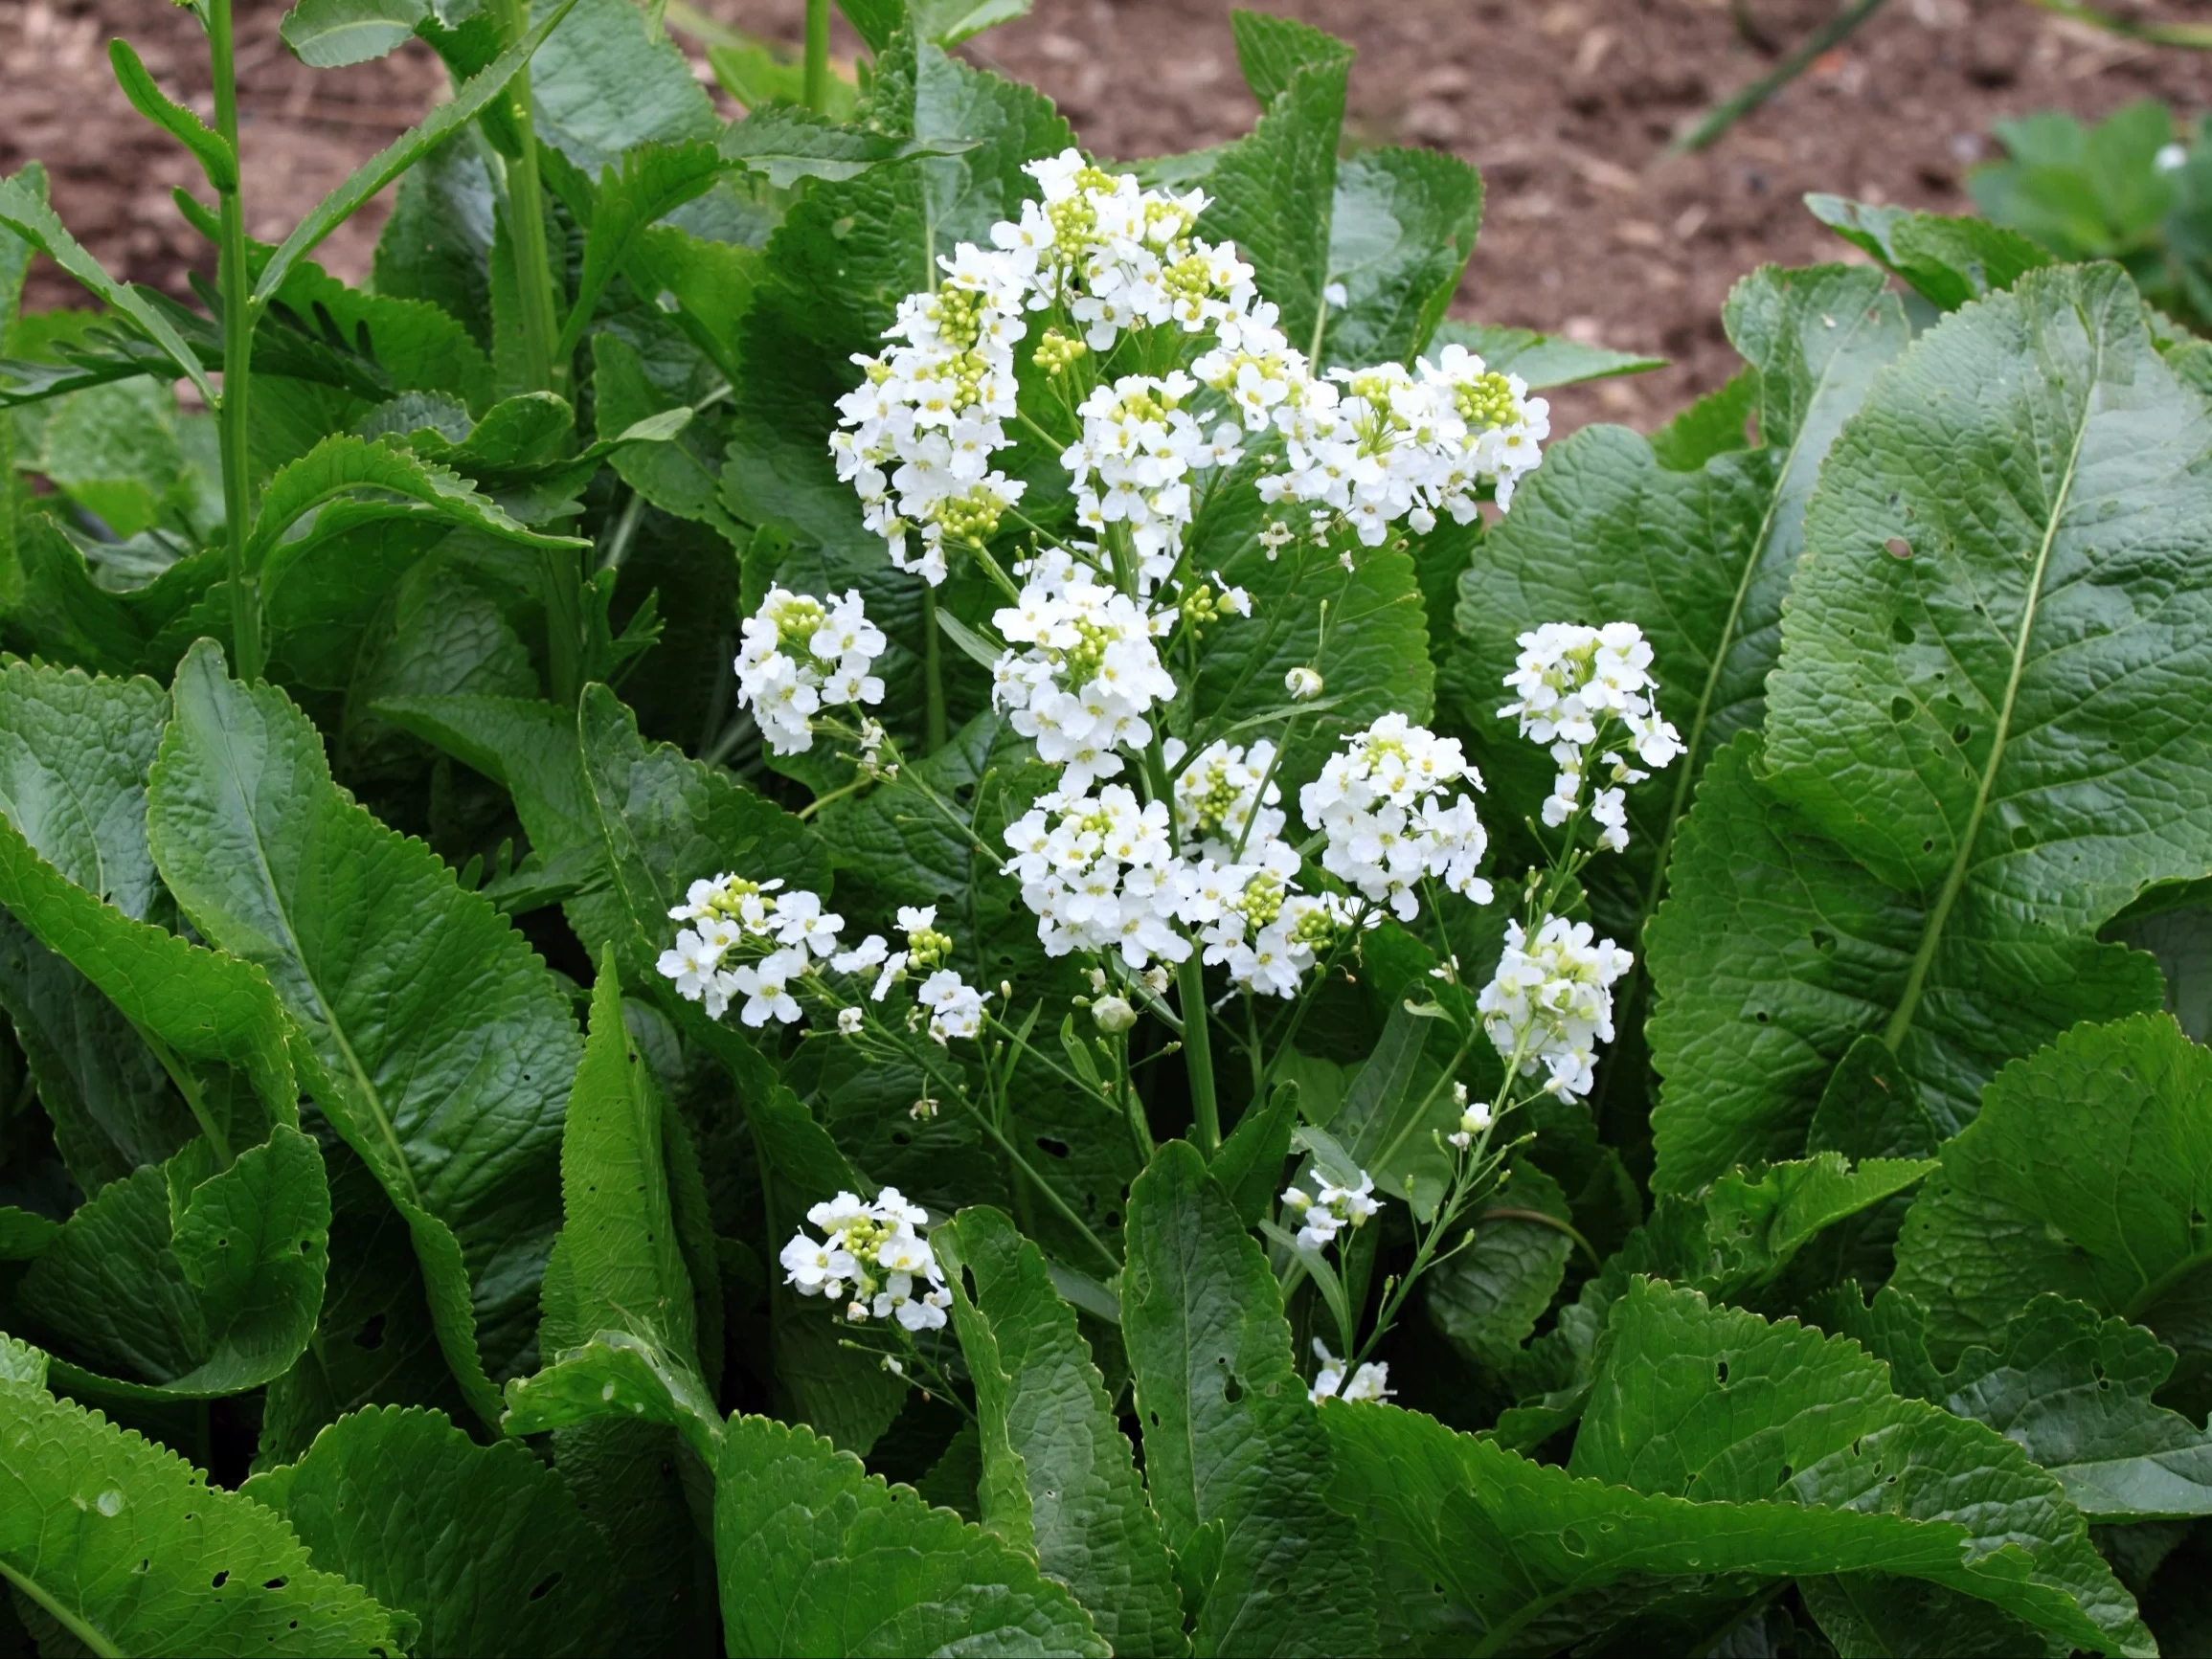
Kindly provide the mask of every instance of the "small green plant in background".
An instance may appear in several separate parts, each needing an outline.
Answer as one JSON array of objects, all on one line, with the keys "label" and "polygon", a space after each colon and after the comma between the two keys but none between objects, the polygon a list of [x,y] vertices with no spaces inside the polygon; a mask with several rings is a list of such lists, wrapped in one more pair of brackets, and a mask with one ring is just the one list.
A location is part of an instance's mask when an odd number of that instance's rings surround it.
[{"label": "small green plant in background", "polygon": [[2062,260],[2113,259],[2127,268],[2147,301],[2201,333],[2212,327],[2212,119],[2201,117],[2194,129],[2178,124],[2165,104],[2143,100],[2092,125],[2060,112],[2043,112],[1995,125],[2006,158],[1974,168],[1967,177],[1968,192],[1990,220],[2023,234]]}]

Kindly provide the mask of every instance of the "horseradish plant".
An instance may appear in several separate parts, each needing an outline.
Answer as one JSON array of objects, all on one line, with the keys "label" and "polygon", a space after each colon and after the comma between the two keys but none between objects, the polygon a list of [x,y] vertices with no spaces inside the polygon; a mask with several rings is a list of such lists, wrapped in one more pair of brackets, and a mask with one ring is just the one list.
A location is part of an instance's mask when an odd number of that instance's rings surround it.
[{"label": "horseradish plant", "polygon": [[[1281,18],[1232,20],[1259,122],[1232,145],[1130,165],[1086,156],[1049,103],[946,50],[1010,9],[848,4],[862,72],[832,76],[819,6],[802,67],[724,38],[708,56],[750,112],[725,123],[658,20],[620,0],[494,8],[301,0],[284,39],[328,66],[426,39],[456,94],[271,249],[246,238],[227,9],[210,0],[212,128],[117,49],[125,91],[202,163],[215,273],[203,310],[113,280],[67,235],[33,168],[0,184],[7,293],[39,249],[103,305],[0,325],[11,487],[0,508],[0,1623],[38,1652],[1362,1652],[2172,1650],[2194,1639],[2212,1484],[2201,1289],[2212,1177],[2203,897],[2212,863],[2211,356],[2106,266],[2065,266],[1991,224],[1814,198],[1862,261],[1746,276],[1723,316],[1743,370],[1659,432],[1548,432],[1545,390],[1643,360],[1448,317],[1482,207],[1474,170],[1446,155],[1343,144],[1348,52]],[[340,283],[308,258],[336,223],[397,179],[369,284]]]}]

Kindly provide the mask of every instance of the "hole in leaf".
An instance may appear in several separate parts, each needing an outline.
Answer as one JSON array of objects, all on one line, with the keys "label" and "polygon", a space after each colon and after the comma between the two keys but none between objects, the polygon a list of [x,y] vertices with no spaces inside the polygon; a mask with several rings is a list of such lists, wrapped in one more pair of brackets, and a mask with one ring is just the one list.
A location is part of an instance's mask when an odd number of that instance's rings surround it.
[{"label": "hole in leaf", "polygon": [[380,1347],[384,1338],[387,1323],[387,1314],[378,1312],[365,1323],[353,1339],[355,1345],[365,1350],[372,1351]]},{"label": "hole in leaf", "polygon": [[1961,722],[1952,729],[1952,736],[1954,742],[1963,747],[1972,737],[1972,729],[1968,724]]},{"label": "hole in leaf", "polygon": [[529,1591],[529,1599],[533,1602],[543,1600],[559,1582],[563,1575],[556,1569]]},{"label": "hole in leaf", "polygon": [[1770,1022],[1771,1017],[1770,1012],[1762,1009],[1754,1011],[1754,1018],[1757,1022],[1764,1024]]},{"label": "hole in leaf", "polygon": [[1823,930],[1816,929],[1811,931],[1811,939],[1816,949],[1824,954],[1833,955],[1837,942],[1833,934]]},{"label": "hole in leaf", "polygon": [[1890,708],[1893,721],[1902,724],[1911,717],[1913,710],[1913,705],[1907,697],[1901,694],[1892,699]]},{"label": "hole in leaf", "polygon": [[214,1574],[211,1581],[211,1587],[220,1589],[227,1581],[229,1575],[228,1570],[222,1570]]},{"label": "hole in leaf", "polygon": [[1072,1155],[1072,1149],[1067,1143],[1051,1137],[1039,1136],[1036,1143],[1040,1149],[1055,1158],[1065,1159]]},{"label": "hole in leaf", "polygon": [[1903,618],[1893,619],[1891,632],[1894,639],[1899,645],[1910,645],[1915,636],[1912,629]]},{"label": "hole in leaf", "polygon": [[2015,847],[2023,850],[2032,846],[2035,839],[2032,829],[2026,823],[2014,826],[2011,839]]},{"label": "hole in leaf", "polygon": [[1725,1386],[1727,1382],[1729,1372],[1728,1363],[1725,1358],[1716,1362],[1716,1384]]},{"label": "hole in leaf", "polygon": [[1931,838],[1924,839],[1923,847],[1923,852],[1931,852],[1934,844]]},{"label": "hole in leaf", "polygon": [[286,1578],[281,1576],[265,1581],[262,1588],[269,1590],[281,1590],[285,1587],[288,1581]]},{"label": "hole in leaf", "polygon": [[1225,1379],[1223,1398],[1228,1403],[1235,1403],[1243,1398],[1244,1389],[1232,1372]]}]

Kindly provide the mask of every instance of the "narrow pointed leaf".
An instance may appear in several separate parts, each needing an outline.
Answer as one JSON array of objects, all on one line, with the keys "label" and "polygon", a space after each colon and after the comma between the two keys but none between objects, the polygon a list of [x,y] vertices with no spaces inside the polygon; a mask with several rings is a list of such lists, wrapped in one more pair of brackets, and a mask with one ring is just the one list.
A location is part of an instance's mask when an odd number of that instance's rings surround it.
[{"label": "narrow pointed leaf", "polygon": [[519,934],[481,897],[461,891],[436,855],[381,825],[334,786],[316,731],[279,690],[240,685],[228,677],[219,652],[203,641],[178,669],[174,712],[149,789],[151,844],[172,892],[205,936],[264,970],[306,1039],[317,1104],[383,1184],[414,1231],[442,1346],[479,1408],[497,1413],[476,1356],[504,1370],[526,1349],[535,1324],[537,1284],[557,1222],[557,1150],[562,1103],[580,1048],[573,1019],[554,981]]}]

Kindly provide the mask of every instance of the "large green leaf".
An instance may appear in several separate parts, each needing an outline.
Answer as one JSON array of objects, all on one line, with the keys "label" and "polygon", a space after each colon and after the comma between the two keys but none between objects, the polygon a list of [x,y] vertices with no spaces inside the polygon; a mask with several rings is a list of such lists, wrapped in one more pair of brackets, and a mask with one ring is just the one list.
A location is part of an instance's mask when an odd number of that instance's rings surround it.
[{"label": "large green leaf", "polygon": [[478,1446],[437,1411],[371,1407],[327,1427],[300,1461],[253,1476],[239,1492],[285,1517],[317,1567],[360,1586],[384,1605],[415,1615],[421,1630],[410,1650],[418,1659],[456,1655],[601,1654],[621,1649],[626,1624],[614,1600],[614,1564],[604,1538],[581,1514],[560,1477],[516,1442]]},{"label": "large green leaf", "polygon": [[1940,309],[1951,311],[1992,291],[2010,287],[2023,272],[2048,265],[2049,256],[2018,232],[1977,217],[1939,215],[1816,193],[1805,198],[1808,211],[1836,233],[1880,261]]},{"label": "large green leaf", "polygon": [[593,193],[581,264],[575,295],[556,352],[557,361],[567,361],[580,342],[602,294],[637,252],[646,229],[661,217],[710,190],[726,166],[714,145],[696,140],[674,144],[645,143],[624,150],[619,166],[605,168]]},{"label": "large green leaf", "polygon": [[[293,1366],[313,1334],[324,1295],[331,1212],[323,1161],[312,1138],[280,1123],[265,1144],[249,1149],[220,1171],[205,1139],[193,1141],[162,1166],[146,1165],[78,1208],[34,1264],[16,1289],[17,1306],[51,1340],[60,1380],[101,1396],[192,1399],[230,1395],[268,1382]],[[105,1375],[89,1376],[63,1358]]]},{"label": "large green leaf", "polygon": [[[1792,589],[1780,662],[1769,685],[1766,794],[1829,844],[1828,860],[1887,912],[1874,936],[1835,925],[1806,894],[1774,884],[1677,886],[1682,924],[1653,937],[1654,974],[1664,994],[1652,1040],[1665,1089],[1656,1120],[1659,1186],[1687,1187],[1793,1138],[1810,1110],[1809,1086],[1862,1030],[1884,1037],[1946,1131],[1966,1123],[1996,1066],[2035,1043],[1994,1040],[2157,1004],[2139,966],[2092,955],[2094,931],[2147,886],[2212,868],[2212,735],[2182,687],[2212,670],[2212,594],[2193,577],[2212,542],[2212,411],[2176,380],[2152,345],[2134,291],[2114,268],[2039,271],[1930,329],[1882,380],[1832,451],[1806,513],[1806,554]],[[1765,984],[1818,984],[1822,997],[1731,998],[1715,972]],[[1726,908],[1772,905],[1761,936],[1730,932]]]},{"label": "large green leaf", "polygon": [[[2107,1638],[2058,1594],[2020,1589],[2027,1563],[1997,1539],[1985,1542],[1979,1579],[1969,1564],[1974,1539],[1968,1525],[1775,1501],[1696,1501],[1608,1484],[1522,1457],[1491,1441],[1453,1432],[1426,1416],[1383,1405],[1331,1401],[1320,1409],[1338,1469],[1333,1493],[1340,1507],[1362,1517],[1393,1596],[1385,1605],[1409,1652],[1546,1654],[1599,1640],[1644,1615],[1664,1619],[1671,1602],[1685,1603],[1696,1622],[1660,1650],[1682,1650],[1778,1580],[1838,1572],[1899,1574],[1948,1584],[1971,1580],[1979,1593],[2031,1598],[2082,1646],[2104,1648]],[[2121,1651],[2149,1652],[2149,1644],[2133,1634]]]},{"label": "large green leaf", "polygon": [[930,1508],[907,1488],[892,1489],[807,1429],[753,1416],[732,1419],[716,1468],[714,1529],[727,1651],[738,1656],[896,1654],[933,1651],[1104,1655],[1109,1651],[1082,1608],[1023,1554],[947,1511]]},{"label": "large green leaf", "polygon": [[[1909,336],[1901,305],[1872,271],[1829,265],[1801,271],[1762,270],[1737,283],[1724,316],[1734,345],[1756,369],[1761,449],[1716,455],[1695,471],[1670,470],[1644,437],[1615,426],[1587,427],[1554,447],[1516,496],[1512,511],[1477,547],[1459,584],[1459,646],[1444,679],[1508,823],[1533,808],[1548,789],[1554,767],[1546,750],[1521,737],[1497,713],[1521,633],[1549,622],[1635,621],[1653,645],[1660,708],[1682,735],[1686,753],[1629,795],[1632,841],[1624,855],[1597,862],[1584,875],[1604,921],[1633,946],[1664,888],[1675,832],[1707,759],[1764,715],[1766,679],[1776,659],[1783,597],[1802,549],[1805,502],[1836,434]],[[1642,993],[1639,979],[1619,993],[1631,1025]]]},{"label": "large green leaf", "polygon": [[1374,1651],[1376,1608],[1364,1548],[1351,1521],[1325,1502],[1332,1466],[1328,1446],[1293,1362],[1278,1289],[1265,1258],[1194,1149],[1180,1141],[1165,1144],[1131,1190],[1121,1297],[1122,1323],[1143,1431],[1147,1486],[1189,1596],[1198,1605],[1194,1648],[1201,1653],[1343,1653]]},{"label": "large green leaf", "polygon": [[[1198,227],[1208,239],[1230,239],[1254,270],[1258,290],[1279,307],[1283,332],[1301,349],[1321,345],[1325,289],[1332,280],[1333,212],[1339,186],[1338,153],[1351,56],[1350,47],[1300,23],[1242,11],[1231,17],[1244,74],[1263,110],[1252,133],[1220,150],[1202,182],[1212,200]],[[1363,174],[1364,192],[1371,204],[1383,179]]]},{"label": "large green leaf", "polygon": [[325,1114],[383,1184],[414,1232],[442,1346],[478,1408],[497,1413],[478,1353],[494,1372],[514,1367],[530,1346],[539,1276],[557,1223],[557,1140],[564,1095],[580,1045],[557,984],[518,933],[482,898],[463,891],[429,849],[384,828],[334,786],[315,729],[279,690],[243,686],[228,678],[219,651],[203,641],[178,669],[172,717],[148,792],[155,860],[186,913],[207,938],[265,971],[305,1037],[313,1093]]},{"label": "large green leaf", "polygon": [[1330,280],[1345,289],[1343,307],[1333,307],[1324,335],[1324,362],[1356,367],[1408,359],[1427,346],[1456,290],[1474,246],[1481,215],[1482,186],[1474,167],[1443,151],[1387,148],[1366,150],[1340,164],[1331,209],[1327,260]]},{"label": "large green leaf", "polygon": [[[29,1045],[43,1060],[66,1033],[81,1040],[104,1031],[116,1044],[106,1056],[84,1055],[48,1100],[60,1144],[93,1175],[119,1177],[148,1155],[165,1158],[188,1138],[187,1119],[241,1147],[260,1139],[267,1122],[297,1122],[297,1096],[284,1024],[265,977],[248,965],[190,943],[146,919],[162,898],[147,834],[146,774],[159,741],[164,698],[150,682],[89,678],[79,673],[18,663],[0,668],[0,903],[66,967],[32,955],[39,948],[17,938],[23,965],[8,971],[10,1013],[20,1022],[36,1016],[40,1033]],[[87,1082],[96,1077],[127,1082],[133,1104],[111,1117],[96,1111]],[[148,1058],[185,1092],[186,1112],[155,1102]],[[229,1067],[243,1071],[259,1103],[228,1086]]]},{"label": "large green leaf", "polygon": [[2167,1015],[2146,1015],[2110,1025],[2080,1027],[1997,1075],[1986,1091],[1981,1116],[1941,1150],[1942,1168],[1906,1218],[1894,1285],[1930,1310],[1930,1352],[1946,1359],[1970,1342],[1996,1347],[2018,1312],[2040,1292],[2054,1291],[2150,1327],[2184,1349],[2208,1350],[2201,1311],[2212,1250],[2212,1052],[2188,1042]]},{"label": "large green leaf", "polygon": [[283,1519],[243,1496],[214,1488],[181,1458],[32,1383],[0,1379],[0,1576],[91,1653],[184,1652],[214,1654],[399,1654],[414,1637],[414,1619],[387,1610],[346,1580],[317,1568]]},{"label": "large green leaf", "polygon": [[1186,1651],[1181,1602],[1164,1545],[1095,1364],[1078,1330],[1075,1312],[1056,1292],[1044,1255],[1000,1211],[977,1206],[933,1231],[932,1239],[953,1287],[955,1322],[977,1394],[983,1470],[979,1490],[983,1527],[1034,1555],[1044,1574],[1069,1586],[1116,1652],[1172,1655]]},{"label": "large green leaf", "polygon": [[1955,1540],[1956,1563],[1945,1574],[1919,1574],[1982,1598],[2083,1648],[2110,1652],[2145,1651],[2149,1644],[2130,1596],[2111,1577],[2058,1482],[1993,1429],[1891,1394],[1888,1368],[1847,1338],[1828,1338],[1791,1320],[1770,1325],[1751,1313],[1712,1307],[1701,1293],[1637,1280],[1613,1310],[1604,1359],[1568,1467],[1576,1475],[1704,1503],[1824,1508],[1943,1526]]},{"label": "large green leaf", "polygon": [[1570,1210],[1558,1183],[1532,1166],[1517,1165],[1503,1201],[1473,1219],[1471,1242],[1433,1268],[1425,1281],[1424,1297],[1430,1319],[1457,1348],[1492,1371],[1502,1372],[1513,1362],[1560,1288],[1573,1244]]},{"label": "large green leaf", "polygon": [[[670,143],[713,136],[717,123],[711,104],[684,56],[658,25],[623,0],[578,0],[530,65],[536,134],[582,170],[594,174],[634,146],[648,141]],[[552,0],[533,0],[530,10],[540,28],[563,9]]]},{"label": "large green leaf", "polygon": [[302,61],[316,69],[339,68],[382,57],[414,36],[417,27],[431,14],[427,0],[298,0],[280,25],[283,41]]},{"label": "large green leaf", "polygon": [[2155,1404],[2153,1397],[2173,1370],[2176,1355],[2146,1331],[2123,1318],[2104,1318],[2084,1304],[2048,1294],[2036,1297],[2006,1332],[1998,1348],[1970,1347],[1943,1382],[1939,1404],[1988,1424],[2022,1447],[2030,1458],[2059,1479],[2074,1506],[2092,1520],[2128,1521],[2212,1513],[2212,1441],[2189,1417]]},{"label": "large green leaf", "polygon": [[[1647,941],[1659,999],[1648,1031],[1667,1090],[1656,1114],[1663,1183],[1690,1187],[1744,1161],[1788,1158],[1802,1151],[1833,1068],[1861,1037],[1880,1030],[1926,926],[1927,910],[1855,863],[1776,795],[1761,774],[1759,741],[1747,731],[1713,758],[1679,835],[1669,896],[1651,923]],[[2087,1012],[2112,1018],[2157,1004],[2161,987],[2152,959],[2089,938],[2030,940],[1992,958],[2017,974],[2001,995],[1972,1002],[1961,989],[1957,1017],[1941,1029],[1949,1047],[1914,1033],[1924,1102],[1934,1060],[1980,1058],[1992,1071],[2012,1055],[2034,1050]],[[1962,1114],[1944,1107],[1939,1123],[1953,1128]]]}]

